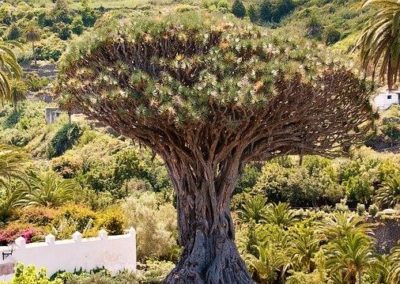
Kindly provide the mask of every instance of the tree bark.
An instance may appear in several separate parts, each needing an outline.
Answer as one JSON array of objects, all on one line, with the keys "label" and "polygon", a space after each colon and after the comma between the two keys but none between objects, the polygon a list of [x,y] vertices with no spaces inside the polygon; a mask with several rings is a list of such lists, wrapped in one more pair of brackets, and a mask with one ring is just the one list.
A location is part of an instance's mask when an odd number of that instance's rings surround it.
[{"label": "tree bark", "polygon": [[180,236],[179,242],[184,249],[179,262],[166,279],[166,283],[249,283],[253,283],[242,259],[239,254],[234,241],[234,229],[229,207],[230,197],[234,188],[238,175],[235,175],[235,171],[227,171],[225,175],[219,177],[219,183],[211,168],[203,167],[198,169],[188,166],[183,166],[178,169],[172,165],[168,167],[177,195],[178,224]]}]

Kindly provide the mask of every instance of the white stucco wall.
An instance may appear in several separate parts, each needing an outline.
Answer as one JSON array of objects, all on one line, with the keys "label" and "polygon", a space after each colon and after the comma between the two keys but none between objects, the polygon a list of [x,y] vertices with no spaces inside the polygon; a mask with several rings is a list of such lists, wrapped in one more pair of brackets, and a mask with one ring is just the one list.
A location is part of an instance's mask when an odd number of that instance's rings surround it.
[{"label": "white stucco wall", "polygon": [[[399,94],[397,93],[391,92],[385,91],[387,92],[383,92],[377,95],[373,98],[373,106],[378,110],[384,110],[388,109],[391,105],[395,104],[399,104]],[[388,96],[392,96],[391,97],[389,100]]]},{"label": "white stucco wall", "polygon": [[[5,260],[8,262],[22,263],[26,265],[33,265],[39,268],[46,268],[48,277],[61,270],[71,272],[81,269],[88,271],[103,267],[111,272],[115,273],[125,269],[136,273],[136,233],[134,229],[131,229],[128,234],[117,236],[107,236],[105,231],[99,232],[99,237],[94,238],[82,239],[80,233],[75,233],[72,240],[67,240],[55,241],[53,236],[50,235],[46,237],[46,242],[39,243],[25,244],[23,237],[16,240],[15,250],[12,256]],[[6,276],[0,277],[0,281],[11,278]]]}]

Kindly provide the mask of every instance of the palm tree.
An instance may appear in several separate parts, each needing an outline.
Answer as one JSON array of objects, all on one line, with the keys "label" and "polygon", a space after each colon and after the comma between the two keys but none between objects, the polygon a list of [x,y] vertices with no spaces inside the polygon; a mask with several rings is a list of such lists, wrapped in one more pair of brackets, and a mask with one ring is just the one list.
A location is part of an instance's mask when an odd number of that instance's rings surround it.
[{"label": "palm tree", "polygon": [[294,211],[290,209],[289,205],[285,203],[279,203],[277,204],[273,204],[267,207],[265,211],[264,218],[266,223],[273,224],[274,224],[281,227],[287,227],[291,225],[295,220],[295,213]]},{"label": "palm tree", "polygon": [[30,179],[30,189],[25,198],[26,204],[29,206],[36,206],[57,207],[65,203],[65,202],[72,201],[74,197],[75,191],[80,188],[78,183],[72,180],[63,179],[53,172],[48,171],[37,174],[32,173]]},{"label": "palm tree", "polygon": [[362,275],[364,271],[374,266],[376,260],[373,255],[372,250],[372,243],[369,236],[359,233],[351,234],[345,237],[329,243],[326,247],[326,266],[330,271],[331,274],[339,276],[344,283],[356,284],[357,278],[359,284],[362,284]]},{"label": "palm tree", "polygon": [[321,239],[315,233],[314,229],[310,227],[305,227],[297,227],[292,230],[290,234],[290,242],[289,253],[292,257],[292,263],[297,267],[305,272],[310,273],[314,271],[316,265],[313,259],[316,253],[319,251]]},{"label": "palm tree", "polygon": [[5,42],[0,41],[0,101],[2,102],[11,100],[11,88],[10,79],[13,77],[17,79],[21,77],[22,70],[18,63],[15,55],[11,49],[9,44],[3,43]]},{"label": "palm tree", "polygon": [[11,179],[15,178],[16,179],[25,180],[26,174],[25,176],[24,165],[28,160],[28,155],[22,150],[18,148],[2,144],[0,144],[0,185],[7,186],[7,182]]},{"label": "palm tree", "polygon": [[266,200],[264,196],[258,195],[256,196],[255,196],[245,200],[241,210],[239,210],[239,215],[242,220],[246,222],[253,220],[257,223],[259,223],[263,218],[266,208]]},{"label": "palm tree", "polygon": [[26,36],[26,40],[32,43],[32,53],[34,57],[34,63],[36,67],[37,65],[37,59],[35,49],[35,43],[40,40],[40,34],[38,29],[34,26],[31,26],[27,28],[25,36]]},{"label": "palm tree", "polygon": [[326,217],[319,225],[318,231],[322,238],[329,241],[338,240],[346,237],[350,235],[359,234],[372,234],[372,229],[370,224],[366,223],[365,218],[352,213],[338,212]]},{"label": "palm tree", "polygon": [[25,83],[21,80],[12,80],[11,83],[11,101],[13,105],[14,109],[14,111],[17,111],[18,105],[19,102],[24,100],[26,99],[26,95],[28,91],[28,89]]},{"label": "palm tree", "polygon": [[367,0],[362,7],[372,6],[376,7],[378,10],[376,14],[371,20],[369,24],[363,32],[356,46],[360,51],[361,62],[364,70],[368,71],[371,64],[372,65],[373,71],[373,77],[375,77],[376,70],[379,68],[379,77],[383,80],[386,78],[389,89],[392,89],[393,85],[397,81],[400,70],[400,3],[396,0]]},{"label": "palm tree", "polygon": [[394,284],[400,283],[400,246],[397,246],[393,248],[390,255],[389,256],[389,261],[390,265],[388,278],[389,282],[389,283]]},{"label": "palm tree", "polygon": [[376,202],[379,206],[381,208],[395,207],[396,205],[400,203],[400,175],[392,175],[384,182],[382,188],[378,189],[375,197]]},{"label": "palm tree", "polygon": [[7,185],[2,188],[0,188],[0,221],[5,221],[11,214],[14,209],[24,205],[23,197],[26,191],[25,191],[24,187],[19,187],[13,186],[10,184]]},{"label": "palm tree", "polygon": [[288,259],[284,252],[271,243],[265,243],[256,247],[258,254],[258,258],[250,254],[248,261],[249,265],[254,272],[256,278],[258,283],[262,283],[269,284],[276,283],[279,278],[285,273],[288,267]]}]

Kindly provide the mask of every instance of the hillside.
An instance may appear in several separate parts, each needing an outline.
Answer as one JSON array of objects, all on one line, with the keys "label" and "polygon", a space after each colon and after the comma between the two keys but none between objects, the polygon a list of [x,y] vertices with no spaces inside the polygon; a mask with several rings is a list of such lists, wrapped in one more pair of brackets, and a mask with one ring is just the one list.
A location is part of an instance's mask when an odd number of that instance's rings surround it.
[{"label": "hillside", "polygon": [[[22,96],[17,102],[0,104],[0,158],[13,151],[20,150],[27,155],[17,167],[21,177],[2,178],[0,169],[0,246],[8,245],[21,235],[29,242],[42,241],[48,233],[59,239],[69,239],[76,230],[86,237],[94,237],[103,228],[111,235],[122,235],[130,226],[137,230],[138,273],[125,271],[115,275],[103,270],[73,272],[62,272],[42,282],[55,284],[118,283],[161,283],[178,262],[183,249],[176,210],[182,199],[174,190],[167,167],[163,160],[147,147],[124,136],[112,129],[79,113],[68,115],[64,110],[52,124],[45,121],[46,109],[59,107],[60,99],[54,92],[58,76],[71,58],[85,57],[103,39],[99,30],[104,32],[113,19],[162,19],[164,15],[174,15],[182,12],[201,11],[213,17],[247,26],[256,25],[264,45],[278,60],[270,65],[253,65],[269,67],[271,75],[282,69],[289,75],[299,72],[310,82],[323,67],[339,64],[358,72],[357,53],[353,51],[354,44],[373,12],[362,8],[362,0],[243,0],[244,7],[234,8],[234,0],[5,0],[0,6],[0,38],[11,44],[24,71],[22,79],[13,83],[13,90]],[[347,156],[334,158],[302,154],[278,157],[266,162],[251,162],[244,167],[235,187],[231,179],[232,191],[225,199],[232,199],[225,212],[235,229],[229,233],[252,278],[257,283],[285,283],[292,284],[349,283],[347,277],[367,284],[380,283],[380,279],[400,279],[393,271],[399,271],[400,248],[397,244],[398,236],[387,231],[400,232],[400,106],[395,105],[382,113],[360,145],[349,147]],[[12,283],[36,284],[41,274],[37,269],[22,267],[23,272]],[[353,273],[353,251],[362,255],[363,268]],[[196,220],[192,225],[199,231],[209,225]],[[194,183],[186,187],[193,192],[202,189]],[[237,77],[227,72],[233,86]],[[173,53],[178,62],[185,56]],[[186,210],[185,214],[193,213],[194,206]],[[166,91],[165,102],[173,96]],[[221,172],[225,167],[220,165],[216,172]],[[226,48],[223,41],[217,48]],[[104,81],[110,80],[105,74]]]}]

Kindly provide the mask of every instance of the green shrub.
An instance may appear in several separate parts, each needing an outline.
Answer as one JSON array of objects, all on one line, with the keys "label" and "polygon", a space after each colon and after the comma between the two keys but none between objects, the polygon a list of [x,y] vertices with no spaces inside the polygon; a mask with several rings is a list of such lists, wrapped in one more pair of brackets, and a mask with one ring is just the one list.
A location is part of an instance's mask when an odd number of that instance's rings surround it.
[{"label": "green shrub", "polygon": [[144,282],[147,283],[159,283],[163,282],[163,281],[168,274],[174,267],[175,266],[173,262],[166,261],[148,260],[146,263],[146,270],[144,273]]},{"label": "green shrub", "polygon": [[40,226],[46,226],[52,222],[57,214],[58,214],[58,210],[50,208],[42,207],[26,207],[24,208],[19,210],[17,213],[19,221]]},{"label": "green shrub", "polygon": [[84,29],[84,27],[83,22],[81,18],[78,18],[74,19],[74,20],[72,24],[72,28],[71,29],[74,34],[81,35],[83,33]]},{"label": "green shrub", "polygon": [[33,92],[36,92],[40,90],[49,84],[49,79],[46,79],[48,78],[38,76],[37,73],[27,73],[25,76],[25,80],[29,90]]},{"label": "green shrub", "polygon": [[248,10],[248,14],[249,18],[252,23],[256,23],[258,20],[258,15],[256,10],[254,6],[255,5],[250,5],[249,9]]},{"label": "green shrub", "polygon": [[98,226],[97,224],[98,229],[105,229],[109,234],[110,235],[120,235],[124,233],[125,221],[124,215],[122,211],[119,207],[112,207],[102,214],[98,221]]},{"label": "green shrub", "polygon": [[37,19],[38,21],[38,25],[41,27],[52,27],[54,24],[54,18],[46,13],[44,12],[43,12],[39,14]]},{"label": "green shrub", "polygon": [[75,231],[79,231],[85,236],[93,236],[97,234],[97,231],[94,231],[94,224],[97,219],[96,213],[90,209],[84,206],[80,205],[66,205],[60,208],[58,213],[55,217],[52,223],[52,233],[57,236],[58,239],[69,239]]},{"label": "green shrub", "polygon": [[158,194],[150,192],[145,192],[138,195],[129,197],[122,206],[128,226],[136,228],[137,234],[138,258],[141,260],[148,258],[161,258],[165,259],[176,260],[179,250],[177,243],[177,229],[176,212],[172,204],[164,203]]},{"label": "green shrub", "polygon": [[76,273],[72,273],[66,272],[59,273],[53,277],[56,281],[60,281],[64,284],[90,284],[94,283],[101,284],[128,284],[149,283],[145,281],[138,281],[143,279],[137,274],[127,271],[123,271],[119,272],[115,275],[113,275],[109,272],[105,270],[95,270],[88,272],[80,271]]},{"label": "green shrub", "polygon": [[236,17],[240,18],[244,18],[246,14],[246,9],[242,1],[240,0],[235,0],[232,6],[232,12]]},{"label": "green shrub", "polygon": [[307,37],[320,40],[322,37],[322,33],[324,28],[320,21],[316,16],[312,16],[310,20],[308,22],[306,26],[306,31],[307,29],[306,35]]},{"label": "green shrub", "polygon": [[80,157],[69,155],[67,156],[66,155],[56,158],[55,158],[51,161],[52,169],[53,170],[58,173],[64,178],[72,178],[76,176],[82,170],[83,166],[83,161],[81,157]]},{"label": "green shrub", "polygon": [[373,217],[374,217],[378,214],[379,210],[377,206],[374,204],[370,205],[370,206],[368,210],[368,213]]},{"label": "green shrub", "polygon": [[340,40],[341,38],[341,34],[338,30],[331,28],[330,28],[326,31],[325,40],[326,45],[330,45],[334,44]]},{"label": "green shrub", "polygon": [[15,274],[11,281],[11,284],[62,284],[62,282],[58,280],[54,282],[55,281],[51,281],[47,278],[47,274],[45,269],[35,270],[37,269],[33,266],[25,266],[22,264],[17,264],[15,271]]},{"label": "green shrub", "polygon": [[290,14],[296,7],[295,3],[291,0],[280,0],[275,4],[273,16],[273,20],[278,23],[286,16]]},{"label": "green shrub", "polygon": [[356,210],[358,215],[361,216],[365,215],[366,211],[366,208],[364,204],[359,204],[361,203],[357,204]]},{"label": "green shrub", "polygon": [[40,46],[36,48],[36,53],[38,61],[39,60],[51,60],[58,61],[62,54],[62,51],[58,49],[53,49],[52,47],[45,45],[47,46]]},{"label": "green shrub", "polygon": [[273,21],[272,20],[273,14],[273,8],[271,3],[269,0],[265,0],[260,4],[259,9],[259,18],[261,22],[266,23]]},{"label": "green shrub", "polygon": [[83,25],[86,27],[92,27],[96,23],[97,17],[94,11],[90,9],[84,9],[81,13]]},{"label": "green shrub", "polygon": [[79,126],[75,123],[67,123],[62,126],[58,131],[50,142],[48,149],[48,157],[50,158],[57,157],[63,154],[67,150],[71,148],[78,140],[81,134],[81,130]]},{"label": "green shrub", "polygon": [[16,24],[12,24],[8,31],[7,38],[9,40],[17,40],[22,36],[22,32],[21,30]]},{"label": "green shrub", "polygon": [[62,40],[68,40],[71,36],[71,31],[69,27],[67,26],[65,26],[61,28],[58,34],[59,38]]}]

